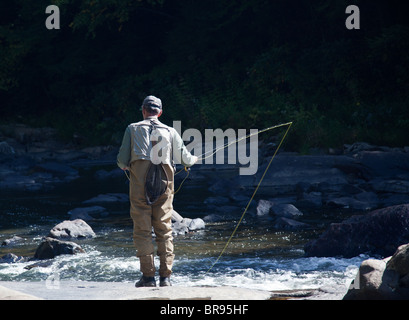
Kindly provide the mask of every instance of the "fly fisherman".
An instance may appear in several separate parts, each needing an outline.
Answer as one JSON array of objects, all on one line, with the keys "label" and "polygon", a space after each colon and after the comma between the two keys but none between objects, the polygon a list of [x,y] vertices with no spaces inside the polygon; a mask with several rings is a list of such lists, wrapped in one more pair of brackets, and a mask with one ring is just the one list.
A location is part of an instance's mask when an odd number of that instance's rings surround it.
[{"label": "fly fisherman", "polygon": [[162,114],[162,103],[160,99],[153,96],[148,96],[144,100],[141,108],[144,120],[137,123],[130,124],[126,129],[116,162],[121,169],[130,171],[130,214],[133,221],[133,239],[140,262],[140,268],[143,275],[135,285],[137,287],[156,287],[155,279],[154,248],[152,241],[152,226],[156,235],[157,253],[160,259],[160,286],[171,286],[170,279],[174,257],[174,250],[171,221],[173,208],[174,186],[174,176],[173,155],[179,163],[189,168],[196,163],[198,158],[190,154],[186,148],[180,136],[175,129],[162,124],[158,119]]}]

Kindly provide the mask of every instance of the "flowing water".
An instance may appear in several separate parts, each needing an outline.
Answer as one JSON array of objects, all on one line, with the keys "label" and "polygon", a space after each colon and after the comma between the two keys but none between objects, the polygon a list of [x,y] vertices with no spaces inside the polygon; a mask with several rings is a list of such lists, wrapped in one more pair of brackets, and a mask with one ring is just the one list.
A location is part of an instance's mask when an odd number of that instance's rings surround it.
[{"label": "flowing water", "polygon": [[[255,289],[272,290],[314,289],[325,286],[345,286],[345,290],[354,277],[361,262],[368,257],[361,256],[350,259],[304,257],[303,245],[318,234],[326,224],[344,217],[336,213],[325,214],[317,212],[309,217],[311,224],[319,221],[320,229],[294,232],[274,230],[271,221],[258,219],[250,214],[244,219],[231,243],[224,254],[215,266],[211,268],[233,231],[242,213],[240,212],[226,212],[234,217],[222,222],[208,223],[205,230],[181,236],[175,237],[175,254],[174,273],[172,277],[174,285],[196,286],[201,285],[221,286],[226,285]],[[89,223],[97,235],[95,239],[73,240],[82,246],[86,253],[60,256],[31,269],[26,267],[33,265],[34,261],[15,263],[0,263],[0,281],[43,281],[56,276],[62,280],[133,282],[140,277],[139,267],[132,241],[132,224],[128,212],[129,205],[125,203],[106,206],[110,215]],[[74,208],[83,206],[81,202],[102,193],[127,192],[126,178],[103,182],[93,179],[93,172],[86,171],[84,177],[68,186],[62,186],[46,194],[20,194],[2,193],[0,200],[0,242],[16,235],[25,239],[12,246],[0,246],[0,257],[11,252],[20,256],[32,256],[42,239],[54,225],[69,218],[67,212]],[[203,217],[212,213],[203,203],[208,194],[206,183],[188,181],[175,200],[175,209],[183,216],[192,218]]]}]

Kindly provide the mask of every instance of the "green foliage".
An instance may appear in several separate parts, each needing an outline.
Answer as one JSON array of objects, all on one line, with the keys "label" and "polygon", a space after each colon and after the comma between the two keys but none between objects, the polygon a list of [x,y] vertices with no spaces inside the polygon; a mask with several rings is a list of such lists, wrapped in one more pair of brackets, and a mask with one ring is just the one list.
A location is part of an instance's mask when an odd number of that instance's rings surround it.
[{"label": "green foliage", "polygon": [[[333,147],[360,140],[376,144],[408,145],[407,107],[409,102],[409,27],[407,17],[396,3],[379,0],[359,1],[362,19],[362,30],[348,31],[345,26],[347,0],[315,1],[211,0],[207,1],[125,0],[43,0],[33,1],[11,0],[0,3],[0,92],[2,119],[28,122],[33,125],[50,125],[56,127],[65,139],[70,140],[75,134],[88,144],[118,143],[127,124],[141,119],[139,109],[142,99],[149,94],[155,94],[164,100],[163,121],[170,124],[175,120],[181,120],[185,128],[262,128],[289,121],[295,122],[285,147],[305,152],[314,147]],[[47,30],[44,25],[46,7],[50,4],[58,5],[61,12],[61,30]]]}]

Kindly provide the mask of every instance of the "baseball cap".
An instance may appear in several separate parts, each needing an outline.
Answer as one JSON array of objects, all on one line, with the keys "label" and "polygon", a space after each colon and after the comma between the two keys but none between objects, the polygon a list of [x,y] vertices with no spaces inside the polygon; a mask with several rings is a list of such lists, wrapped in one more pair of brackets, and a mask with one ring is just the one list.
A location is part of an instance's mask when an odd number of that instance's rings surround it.
[{"label": "baseball cap", "polygon": [[142,106],[154,108],[157,108],[162,109],[162,103],[161,99],[158,98],[154,96],[150,95],[151,96],[147,96],[144,100]]}]

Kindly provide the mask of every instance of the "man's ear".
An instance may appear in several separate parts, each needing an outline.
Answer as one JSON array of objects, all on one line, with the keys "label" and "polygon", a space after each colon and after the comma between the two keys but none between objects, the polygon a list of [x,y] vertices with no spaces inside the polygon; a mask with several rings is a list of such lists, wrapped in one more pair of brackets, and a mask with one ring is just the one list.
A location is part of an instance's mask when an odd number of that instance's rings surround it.
[{"label": "man's ear", "polygon": [[164,112],[161,110],[157,117],[159,118],[162,114]]}]

